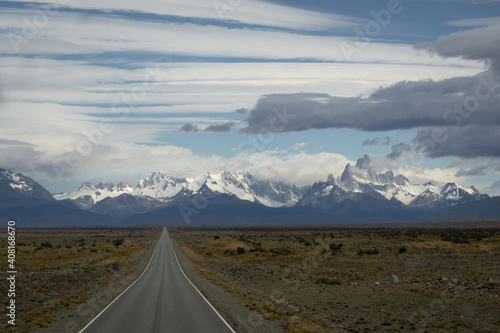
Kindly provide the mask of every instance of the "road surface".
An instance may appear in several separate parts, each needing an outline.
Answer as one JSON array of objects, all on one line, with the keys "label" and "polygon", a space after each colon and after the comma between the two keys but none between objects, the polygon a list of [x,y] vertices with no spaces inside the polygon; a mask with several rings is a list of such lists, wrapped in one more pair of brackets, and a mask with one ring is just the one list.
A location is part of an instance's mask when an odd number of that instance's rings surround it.
[{"label": "road surface", "polygon": [[185,275],[181,269],[166,228],[164,229],[160,237],[150,262],[141,276],[94,319],[79,333],[150,333],[157,332],[168,333],[234,333],[234,331],[201,294]]}]

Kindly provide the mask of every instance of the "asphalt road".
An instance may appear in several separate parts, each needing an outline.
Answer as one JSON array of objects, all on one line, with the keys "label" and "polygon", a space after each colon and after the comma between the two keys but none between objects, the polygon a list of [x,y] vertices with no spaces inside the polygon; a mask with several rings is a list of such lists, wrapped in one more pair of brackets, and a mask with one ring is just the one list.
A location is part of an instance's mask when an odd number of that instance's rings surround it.
[{"label": "asphalt road", "polygon": [[148,266],[140,277],[83,329],[79,333],[150,333],[157,332],[180,333],[231,333],[235,332],[224,320],[213,307],[201,294],[185,275],[180,266],[166,229],[164,229],[160,237]]}]

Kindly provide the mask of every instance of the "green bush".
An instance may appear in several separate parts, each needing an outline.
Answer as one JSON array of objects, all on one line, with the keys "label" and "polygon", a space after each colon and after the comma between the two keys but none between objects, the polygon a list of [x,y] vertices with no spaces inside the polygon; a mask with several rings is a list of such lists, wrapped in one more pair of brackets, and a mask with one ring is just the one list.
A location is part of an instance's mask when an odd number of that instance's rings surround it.
[{"label": "green bush", "polygon": [[341,249],[344,245],[341,243],[333,243],[329,246],[332,253],[333,254],[337,254]]},{"label": "green bush", "polygon": [[246,252],[245,248],[241,247],[237,247],[237,253],[240,254],[240,255],[245,253]]},{"label": "green bush", "polygon": [[318,284],[336,285],[340,285],[341,283],[338,279],[334,278],[330,278],[325,276],[321,276],[316,282]]}]

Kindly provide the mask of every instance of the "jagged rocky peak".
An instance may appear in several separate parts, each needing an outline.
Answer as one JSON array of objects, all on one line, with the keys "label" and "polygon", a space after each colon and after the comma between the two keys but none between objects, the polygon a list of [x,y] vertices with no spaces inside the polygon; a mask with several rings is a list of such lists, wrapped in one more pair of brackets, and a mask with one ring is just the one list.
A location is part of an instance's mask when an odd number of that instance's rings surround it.
[{"label": "jagged rocky peak", "polygon": [[120,191],[129,190],[127,189],[132,189],[132,186],[126,182],[120,182],[117,186],[117,190]]},{"label": "jagged rocky peak", "polygon": [[402,175],[394,175],[394,171],[387,171],[386,173],[382,174],[378,174],[378,179],[380,183],[393,183],[397,185],[403,186],[410,182],[409,181],[408,179]]},{"label": "jagged rocky peak", "polygon": [[78,191],[85,190],[90,190],[95,189],[91,182],[84,182],[86,183],[82,183],[82,184],[78,190]]},{"label": "jagged rocky peak", "polygon": [[193,191],[192,191],[188,189],[183,187],[174,197],[174,199],[176,199],[189,196],[193,194]]},{"label": "jagged rocky peak", "polygon": [[178,184],[186,185],[187,187],[188,180],[184,178],[178,178],[170,176],[164,172],[160,171],[158,172],[154,172],[139,181],[137,187],[135,188],[142,189],[161,186],[164,190],[168,187],[175,186]]},{"label": "jagged rocky peak", "polygon": [[468,188],[454,182],[449,182],[441,189],[441,194],[445,197],[449,199],[457,200],[462,199],[465,197],[468,197],[473,196],[473,197],[482,195],[473,187],[474,186]]},{"label": "jagged rocky peak", "polygon": [[352,168],[354,168],[349,164],[347,164],[341,176],[341,180],[344,185],[344,186],[346,189],[351,191],[354,190],[354,181],[353,172]]},{"label": "jagged rocky peak", "polygon": [[461,191],[470,192],[468,191],[472,192],[472,190],[467,189],[454,182],[449,182],[444,186],[443,187],[441,191],[441,194],[447,194],[447,193],[455,195],[459,195],[459,194]]},{"label": "jagged rocky peak", "polygon": [[196,193],[204,195],[210,198],[211,197],[220,194],[226,193],[226,191],[221,190],[216,181],[212,179],[207,179]]},{"label": "jagged rocky peak", "polygon": [[371,160],[369,156],[365,154],[363,157],[358,159],[356,164],[356,168],[360,169],[369,170],[367,169],[371,166],[370,165]]},{"label": "jagged rocky peak", "polygon": [[394,183],[398,185],[403,186],[410,183],[410,182],[405,176],[401,175],[397,175],[394,179]]},{"label": "jagged rocky peak", "polygon": [[365,171],[367,176],[368,180],[376,182],[379,182],[378,175],[375,168],[372,166],[370,157],[368,155],[364,155],[364,157],[359,159],[358,160],[356,164],[356,168],[360,170]]},{"label": "jagged rocky peak", "polygon": [[327,183],[332,184],[330,185],[335,185],[335,179],[333,175],[334,174],[329,174],[328,178],[327,179]]},{"label": "jagged rocky peak", "polygon": [[395,180],[395,176],[393,171],[387,171],[386,173],[382,174],[379,175],[379,179],[384,182],[393,182]]},{"label": "jagged rocky peak", "polygon": [[96,185],[96,188],[100,190],[104,190],[113,191],[113,188],[116,186],[112,183],[106,183],[100,182],[100,183]]},{"label": "jagged rocky peak", "polygon": [[[235,184],[238,183],[242,184],[248,182],[248,174],[246,174],[239,172],[231,173],[227,171],[225,171],[221,173],[221,179],[227,182]],[[215,175],[214,178],[216,178]]]},{"label": "jagged rocky peak", "polygon": [[439,194],[434,192],[429,189],[426,189],[426,190],[419,194],[411,203],[412,206],[418,206],[423,207],[432,205],[441,200],[442,198]]},{"label": "jagged rocky peak", "polygon": [[152,174],[148,175],[144,178],[139,181],[137,187],[140,188],[151,186],[158,183],[162,180],[168,178],[168,175],[163,172],[159,171],[160,172],[153,172]]},{"label": "jagged rocky peak", "polygon": [[375,167],[371,163],[370,156],[366,155],[358,160],[355,167],[348,163],[340,179],[346,189],[351,190],[351,191],[356,189],[360,182],[364,183],[383,184],[390,184],[404,186],[408,184],[409,180],[402,175],[395,175],[393,171],[387,171],[384,173],[378,173]]},{"label": "jagged rocky peak", "polygon": [[479,195],[481,193],[476,189],[478,188],[476,188],[472,185],[471,184],[470,188],[474,193],[475,194]]}]

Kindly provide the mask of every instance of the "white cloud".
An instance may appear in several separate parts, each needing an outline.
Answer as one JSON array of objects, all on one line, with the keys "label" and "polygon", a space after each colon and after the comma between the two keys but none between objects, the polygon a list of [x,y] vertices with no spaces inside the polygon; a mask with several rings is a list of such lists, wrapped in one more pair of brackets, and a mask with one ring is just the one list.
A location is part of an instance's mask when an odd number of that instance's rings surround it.
[{"label": "white cloud", "polygon": [[385,172],[391,170],[396,174],[402,174],[414,184],[422,184],[431,181],[437,185],[443,185],[448,182],[453,182],[462,183],[468,178],[463,176],[459,177],[455,176],[460,169],[458,167],[438,168],[429,168],[426,166],[427,162],[424,156],[418,153],[414,150],[406,150],[408,151],[403,151],[400,157],[396,159],[392,159],[385,155],[370,155],[371,160],[370,164],[379,172]]},{"label": "white cloud", "polygon": [[319,180],[326,180],[329,174],[336,176],[340,176],[344,169],[347,163],[354,163],[341,154],[337,154],[324,152],[316,154],[309,154],[304,152],[287,154],[280,154],[280,152],[261,152],[252,154],[248,153],[239,154],[229,160],[227,168],[231,171],[243,171],[251,173],[258,179],[280,181],[289,184],[295,184],[300,186],[309,185]]},{"label": "white cloud", "polygon": [[[75,155],[75,148],[81,140],[75,144],[70,152],[62,145],[60,150],[54,150],[54,145],[45,148],[39,145],[24,143],[18,141],[6,142],[0,141],[0,153],[3,157],[2,167],[25,173],[37,179],[58,180],[57,172],[65,179],[81,182],[91,179],[101,181],[139,180],[145,175],[155,171],[163,171],[175,177],[195,177],[206,172],[235,171],[248,172],[254,175],[257,179],[277,181],[301,186],[310,185],[316,181],[325,180],[330,173],[337,177],[341,175],[348,163],[355,164],[355,162],[340,154],[324,152],[313,154],[302,152],[267,151],[256,153],[241,153],[231,157],[225,157],[213,154],[205,155],[194,154],[190,149],[169,145],[155,146],[126,142],[126,129],[122,132],[112,134],[112,140],[107,140],[102,144],[94,144],[89,155]],[[402,174],[415,184],[421,184],[430,180],[439,186],[449,181],[463,183],[468,177],[455,177],[459,168],[437,168],[429,169],[421,165],[413,166],[404,160],[390,160],[383,156],[371,156],[372,163],[380,173],[391,169],[397,174]],[[496,189],[490,188],[488,192],[493,194]],[[53,162],[58,162],[58,167],[54,169]],[[42,133],[38,133],[42,139]]]},{"label": "white cloud", "polygon": [[443,185],[448,182],[463,183],[466,179],[466,177],[457,177],[455,176],[459,169],[455,168],[436,168],[430,169],[423,167],[407,167],[409,166],[396,170],[396,172],[400,173],[410,180],[413,184],[422,184],[426,182],[431,181],[437,185]]},{"label": "white cloud", "polygon": [[[61,2],[63,7],[89,10],[94,9],[105,11],[149,13],[147,14],[180,16],[187,18],[198,18],[220,20],[230,20],[246,24],[261,25],[283,28],[303,30],[321,30],[351,26],[360,20],[351,17],[310,11],[261,1],[249,0],[227,1],[170,0],[166,3],[160,0],[143,0],[139,2],[132,0],[110,0],[106,1],[88,0],[73,0]],[[53,3],[53,1],[21,0],[25,2],[47,4]]]},{"label": "white cloud", "polygon": [[224,157],[217,155],[196,155],[189,149],[170,145],[158,146],[145,145],[127,142],[123,139],[114,141],[91,145],[91,152],[87,155],[78,154],[74,148],[78,146],[78,142],[71,150],[65,150],[66,146],[62,145],[61,150],[45,149],[41,147],[20,142],[5,143],[0,140],[0,152],[3,156],[2,167],[28,174],[36,179],[55,180],[59,178],[83,182],[89,179],[95,179],[104,181],[137,178],[137,180],[149,173],[160,170],[177,177],[195,177],[205,172],[236,171],[250,172],[255,175],[258,179],[280,181],[291,184],[308,185],[320,179],[325,179],[331,172],[336,176],[340,175],[347,163],[351,162],[342,155],[329,153],[310,154],[304,153],[284,154],[273,152],[263,152],[251,154],[242,153],[232,157]]},{"label": "white cloud", "polygon": [[299,142],[301,143],[296,143],[292,146],[292,150],[299,151],[309,145],[307,144],[309,143],[303,142]]},{"label": "white cloud", "polygon": [[111,106],[120,93],[148,93],[138,104],[142,106],[163,104],[169,107],[151,109],[147,112],[231,112],[242,107],[250,108],[261,95],[277,91],[285,93],[292,93],[300,91],[313,91],[321,93],[333,93],[337,96],[355,96],[383,85],[389,85],[404,80],[439,79],[448,78],[456,75],[467,76],[478,72],[477,68],[449,67],[441,67],[422,65],[380,64],[293,63],[179,63],[137,64],[144,67],[137,69],[119,69],[77,61],[2,57],[0,61],[2,75],[4,99],[19,101],[44,102],[68,104],[99,104]]},{"label": "white cloud", "polygon": [[[24,44],[19,45],[20,52],[27,54],[54,53],[59,54],[75,54],[113,52],[153,52],[208,57],[231,57],[277,59],[312,59],[344,62],[348,60],[341,47],[341,43],[351,43],[352,38],[332,36],[319,36],[244,28],[238,29],[216,26],[206,26],[189,23],[165,23],[140,21],[111,17],[92,17],[75,14],[66,13],[63,15],[51,17],[46,25]],[[426,53],[420,54],[409,45],[372,42],[355,52],[349,60],[353,62],[360,62],[464,66],[477,67],[479,63],[460,59],[444,59],[431,56]],[[7,9],[0,14],[0,27],[15,34],[22,35],[22,18],[26,15],[23,11]],[[1,38],[0,47],[5,52],[18,53],[10,44],[9,38]]]},{"label": "white cloud", "polygon": [[500,24],[500,16],[496,16],[498,17],[479,18],[473,19],[468,19],[456,20],[447,22],[447,24],[452,25],[450,26],[471,27],[475,27],[488,26]]}]

